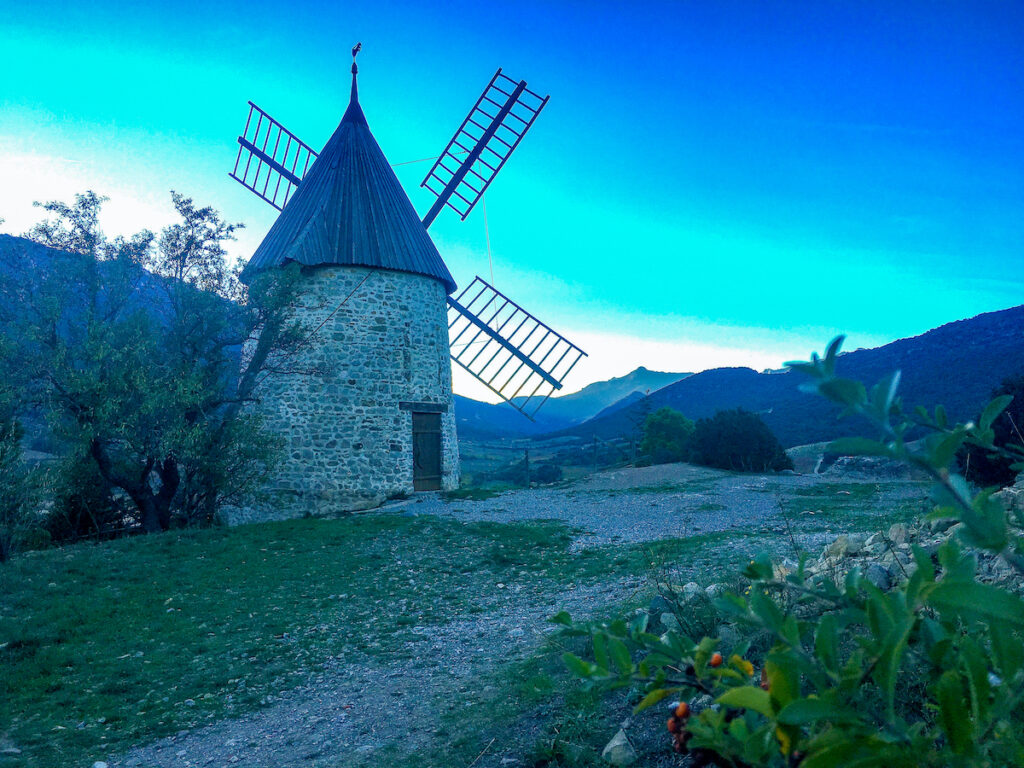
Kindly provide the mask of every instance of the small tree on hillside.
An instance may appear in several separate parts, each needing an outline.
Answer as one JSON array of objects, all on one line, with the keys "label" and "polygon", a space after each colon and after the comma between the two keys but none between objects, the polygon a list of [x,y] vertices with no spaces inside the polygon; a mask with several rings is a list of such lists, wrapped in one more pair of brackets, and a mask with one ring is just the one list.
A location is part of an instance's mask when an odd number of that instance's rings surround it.
[{"label": "small tree on hillside", "polygon": [[654,463],[666,463],[688,460],[692,449],[692,443],[695,427],[693,422],[678,411],[669,407],[663,407],[648,416],[644,424],[643,439],[641,443],[641,451],[650,457]]},{"label": "small tree on hillside", "polygon": [[[64,252],[47,259],[44,275],[34,274],[32,258],[11,261],[8,271],[17,277],[3,286],[0,307],[7,307],[3,331],[19,341],[19,363],[32,377],[26,392],[47,412],[52,429],[71,454],[87,455],[104,481],[130,498],[138,524],[147,532],[164,530],[176,524],[211,521],[218,505],[252,487],[273,457],[274,439],[262,431],[259,419],[246,410],[261,377],[271,370],[289,370],[288,361],[307,338],[291,314],[296,270],[276,270],[246,290],[227,266],[223,246],[239,225],[225,224],[213,208],[196,208],[190,199],[171,193],[181,222],[165,229],[158,241],[148,230],[128,239],[106,240],[98,225],[98,213],[105,199],[90,192],[77,196],[74,204],[48,203],[42,207],[54,217],[29,231],[28,238]],[[239,371],[242,346],[250,351]]]},{"label": "small tree on hillside", "polygon": [[694,436],[694,461],[703,465],[725,469],[751,472],[776,471],[793,468],[793,464],[774,435],[759,415],[742,409],[718,411],[712,418],[698,420]]}]

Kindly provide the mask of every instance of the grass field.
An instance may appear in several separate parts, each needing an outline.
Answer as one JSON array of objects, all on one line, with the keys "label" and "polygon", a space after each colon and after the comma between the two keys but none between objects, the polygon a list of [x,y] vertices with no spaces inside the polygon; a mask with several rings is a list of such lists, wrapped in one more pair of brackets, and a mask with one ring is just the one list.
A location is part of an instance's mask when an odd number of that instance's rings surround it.
[{"label": "grass field", "polygon": [[324,660],[351,650],[402,657],[413,625],[428,626],[486,609],[495,582],[514,577],[520,582],[553,585],[644,572],[653,557],[672,561],[708,542],[703,538],[569,553],[570,531],[555,523],[508,524],[474,523],[393,514],[360,516],[342,520],[304,520],[154,536],[26,554],[0,569],[0,734],[23,753],[19,759],[32,766],[78,765],[102,747],[103,754],[260,706],[267,695],[294,687]]}]

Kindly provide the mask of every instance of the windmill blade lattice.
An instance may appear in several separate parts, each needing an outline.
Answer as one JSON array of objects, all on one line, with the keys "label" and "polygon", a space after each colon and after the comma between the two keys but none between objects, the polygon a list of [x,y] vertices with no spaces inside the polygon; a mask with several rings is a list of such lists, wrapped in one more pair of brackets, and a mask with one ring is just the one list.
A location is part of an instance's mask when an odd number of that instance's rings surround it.
[{"label": "windmill blade lattice", "polygon": [[245,129],[238,139],[239,148],[234,169],[229,175],[258,196],[279,210],[283,210],[284,206],[319,154],[250,101],[250,109]]},{"label": "windmill blade lattice", "polygon": [[464,220],[532,125],[550,97],[543,97],[528,89],[525,81],[514,82],[499,68],[421,184],[438,197],[422,221],[427,228],[446,205],[456,211]]},{"label": "windmill blade lattice", "polygon": [[530,419],[551,395],[562,387],[562,381],[586,353],[479,277],[456,297],[447,299],[451,358],[491,390]]}]

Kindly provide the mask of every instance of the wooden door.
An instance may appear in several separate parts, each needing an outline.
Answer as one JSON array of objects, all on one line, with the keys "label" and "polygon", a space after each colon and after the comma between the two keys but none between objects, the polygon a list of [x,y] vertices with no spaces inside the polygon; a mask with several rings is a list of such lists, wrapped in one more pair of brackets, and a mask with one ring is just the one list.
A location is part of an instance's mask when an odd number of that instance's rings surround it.
[{"label": "wooden door", "polygon": [[413,483],[415,491],[441,490],[442,468],[441,414],[437,413],[422,413],[412,412],[413,447]]}]

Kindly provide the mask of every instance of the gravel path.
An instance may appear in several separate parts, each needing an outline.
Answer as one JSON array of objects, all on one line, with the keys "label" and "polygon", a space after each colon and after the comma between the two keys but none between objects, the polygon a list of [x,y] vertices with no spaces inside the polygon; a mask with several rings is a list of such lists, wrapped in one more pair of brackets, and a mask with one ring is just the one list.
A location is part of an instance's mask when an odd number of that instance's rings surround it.
[{"label": "gravel path", "polygon": [[743,528],[754,530],[775,519],[779,511],[775,495],[766,491],[775,485],[784,490],[819,484],[821,477],[798,475],[740,475],[682,464],[671,464],[599,473],[567,487],[539,488],[528,491],[510,491],[486,500],[446,500],[441,494],[425,495],[402,505],[413,513],[449,516],[457,519],[508,522],[530,519],[553,519],[563,521],[580,532],[575,544],[581,547],[614,543],[641,542]]},{"label": "gravel path", "polygon": [[[559,592],[521,589],[509,584],[496,599],[492,612],[457,619],[441,627],[413,628],[426,639],[408,644],[409,656],[401,659],[365,656],[337,657],[321,668],[305,686],[281,694],[266,708],[240,719],[225,721],[163,739],[110,762],[112,768],[200,768],[238,765],[253,768],[368,766],[388,765],[388,756],[414,754],[439,734],[441,715],[461,706],[472,683],[503,665],[531,654],[553,628],[546,619],[562,608],[583,619],[603,607],[624,601],[643,587],[642,579],[624,579],[598,585],[573,587]],[[482,756],[476,767],[520,765],[518,759],[497,753]]]}]

